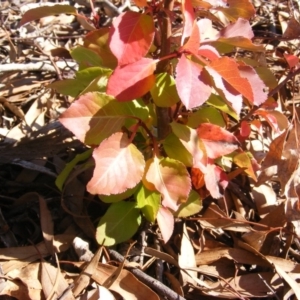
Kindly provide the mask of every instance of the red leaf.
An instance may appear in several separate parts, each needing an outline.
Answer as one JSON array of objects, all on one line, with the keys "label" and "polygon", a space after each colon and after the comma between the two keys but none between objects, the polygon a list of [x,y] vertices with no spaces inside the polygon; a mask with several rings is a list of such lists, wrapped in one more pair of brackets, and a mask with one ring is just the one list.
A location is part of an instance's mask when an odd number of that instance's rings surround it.
[{"label": "red leaf", "polygon": [[177,74],[176,81],[176,87],[181,100],[188,110],[199,106],[203,104],[209,97],[211,93],[211,88],[208,82],[208,78],[204,72],[202,66],[199,65],[186,58],[185,55],[182,55],[178,62],[176,70]]},{"label": "red leaf", "polygon": [[170,211],[166,208],[164,207],[160,207],[160,208],[157,215],[157,222],[161,232],[164,242],[167,243],[167,242],[170,238],[173,232],[174,228],[174,217]]},{"label": "red leaf", "polygon": [[183,29],[181,45],[183,45],[185,41],[185,39],[189,37],[191,35],[194,22],[195,18],[195,15],[191,0],[182,0],[182,9],[184,21],[184,25]]},{"label": "red leaf", "polygon": [[213,47],[209,45],[202,45],[198,50],[198,55],[200,55],[210,60],[211,61],[219,58],[220,56],[218,51]]},{"label": "red leaf", "polygon": [[118,60],[118,65],[125,65],[139,60],[147,54],[151,46],[154,36],[155,31],[153,20],[151,16],[131,11],[124,12],[114,19],[113,24],[110,31],[110,39],[109,41],[111,50]]},{"label": "red leaf", "polygon": [[218,157],[229,154],[234,151],[239,147],[239,143],[237,139],[233,134],[218,126],[213,124],[207,123],[202,123],[197,129],[198,136],[204,143],[206,148],[207,156],[212,159],[218,158]]},{"label": "red leaf", "polygon": [[123,66],[118,66],[110,77],[108,81],[107,94],[114,96],[117,100],[122,101],[129,101],[142,96],[149,91],[155,83],[155,77],[154,73],[156,66],[157,61],[147,58],[143,58],[133,63]]},{"label": "red leaf", "polygon": [[209,68],[206,68],[208,72],[213,79],[215,84],[216,90],[218,91],[219,95],[223,97],[224,99],[230,103],[234,111],[239,115],[241,111],[243,100],[242,95],[238,92],[230,85],[214,70],[208,67]]},{"label": "red leaf", "polygon": [[251,132],[251,128],[248,122],[247,121],[243,121],[241,122],[240,135],[244,138],[250,137],[249,136]]},{"label": "red leaf", "polygon": [[212,61],[209,66],[208,69],[212,69],[214,70],[229,84],[238,92],[246,98],[251,102],[253,103],[254,101],[253,93],[252,88],[250,84],[246,78],[242,78],[239,71],[237,63],[232,59],[228,57],[222,57],[217,60]]},{"label": "red leaf", "polygon": [[267,92],[265,91],[266,87],[264,83],[260,78],[253,68],[250,66],[243,66],[241,65],[237,68],[239,68],[240,74],[243,78],[247,79],[250,85],[253,92],[253,101],[252,101],[248,98],[253,104],[258,106],[260,105],[267,100],[268,96]]},{"label": "red leaf", "polygon": [[223,172],[221,168],[215,165],[211,164],[210,163],[207,167],[206,173],[204,174],[204,178],[207,190],[209,191],[212,197],[217,199],[222,197],[226,188],[228,184],[228,180],[227,173]]},{"label": "red leaf", "polygon": [[204,175],[202,171],[199,170],[201,169],[196,168],[192,168],[191,171],[191,177],[192,183],[196,190],[198,190],[203,187],[205,183],[204,180]]},{"label": "red leaf", "polygon": [[230,24],[222,30],[220,32],[220,36],[227,38],[241,36],[246,38],[251,39],[254,37],[254,34],[250,25],[249,21],[241,18],[240,18],[234,23]]},{"label": "red leaf", "polygon": [[299,58],[297,56],[285,53],[284,54],[283,53],[284,57],[286,60],[290,68],[291,69],[297,66],[298,64],[299,66]]},{"label": "red leaf", "polygon": [[198,51],[200,44],[200,36],[199,29],[198,25],[196,21],[194,21],[191,34],[188,40],[184,45],[180,51],[185,50],[191,53],[196,54],[198,53]]},{"label": "red leaf", "polygon": [[94,150],[93,155],[96,164],[93,176],[87,186],[88,192],[92,194],[101,194],[105,195],[118,194],[122,193],[128,189],[135,187],[142,177],[145,169],[145,162],[142,154],[129,140],[125,134],[119,132],[114,134],[102,142],[99,147]]}]

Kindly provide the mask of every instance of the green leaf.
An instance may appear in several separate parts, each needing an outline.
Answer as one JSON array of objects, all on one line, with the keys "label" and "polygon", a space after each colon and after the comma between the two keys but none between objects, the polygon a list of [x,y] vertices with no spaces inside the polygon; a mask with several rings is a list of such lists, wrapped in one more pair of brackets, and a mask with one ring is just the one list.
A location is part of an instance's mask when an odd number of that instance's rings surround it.
[{"label": "green leaf", "polygon": [[191,155],[192,157],[192,166],[196,168],[198,168],[203,171],[207,163],[207,159],[206,150],[205,146],[202,140],[198,138],[197,130],[194,129],[182,124],[174,122],[170,123],[173,132],[179,139],[182,144]]},{"label": "green leaf", "polygon": [[236,120],[239,120],[239,117],[235,111],[231,108],[229,104],[225,102],[222,98],[214,94],[211,94],[210,98],[208,99],[206,103],[218,109],[231,116]]},{"label": "green leaf", "polygon": [[57,81],[47,86],[54,89],[58,92],[64,95],[69,95],[73,97],[77,97],[81,93],[89,91],[100,91],[98,92],[104,91],[107,83],[107,80],[111,73],[111,70],[109,69],[98,67],[91,67],[77,72],[75,79],[69,79],[61,81]]},{"label": "green leaf", "polygon": [[176,85],[175,81],[173,77],[167,73],[161,73],[157,75],[156,76],[155,84],[152,88],[150,92],[154,102],[157,106],[164,107],[170,107],[178,102],[180,99],[177,92]]},{"label": "green leaf", "polygon": [[170,158],[176,159],[183,163],[185,166],[190,167],[193,165],[193,158],[191,154],[183,145],[179,139],[174,133],[170,133],[163,142],[163,146],[165,151]]},{"label": "green leaf", "polygon": [[145,186],[141,185],[141,186],[137,192],[136,193],[137,205],[140,209],[141,207],[142,212],[148,221],[153,222],[155,221],[160,205],[161,201],[161,195],[157,192],[148,190]]},{"label": "green leaf", "polygon": [[58,81],[54,82],[48,85],[47,87],[54,89],[59,93],[65,95],[71,96],[73,97],[77,97],[85,87],[84,83],[76,79],[64,79],[66,80]]},{"label": "green leaf", "polygon": [[54,5],[52,6],[49,5],[40,7],[32,9],[31,9],[25,12],[20,22],[20,26],[21,26],[27,23],[44,17],[61,14],[68,14],[77,15],[77,11],[73,6],[69,5]]},{"label": "green leaf", "polygon": [[225,127],[225,122],[221,113],[216,108],[212,107],[208,106],[210,107],[203,107],[198,110],[194,112],[189,116],[188,121],[186,125],[192,128],[196,128],[202,123],[211,123],[217,125],[221,127]]},{"label": "green leaf", "polygon": [[104,216],[100,220],[97,227],[96,234],[96,239],[99,244],[106,246],[112,246],[119,243],[126,241],[134,235],[138,229],[141,223],[141,218],[139,209],[136,207],[136,203],[132,202],[125,202],[121,202],[113,203],[108,209]]},{"label": "green leaf", "polygon": [[66,164],[65,168],[63,170],[58,176],[55,182],[56,185],[61,192],[62,190],[62,188],[69,175],[76,165],[80,162],[87,160],[92,154],[92,149],[90,149],[80,154],[77,154],[73,160]]},{"label": "green leaf", "polygon": [[140,185],[138,185],[133,188],[128,189],[124,192],[120,194],[104,195],[99,195],[100,200],[106,203],[113,203],[121,201],[126,199],[133,195],[136,191],[139,186]]},{"label": "green leaf", "polygon": [[250,156],[252,156],[250,152],[249,155],[245,152],[243,152],[236,154],[233,158],[233,162],[239,167],[245,170],[243,171],[250,176],[250,177],[256,181],[257,181],[257,179],[255,171],[254,171]]},{"label": "green leaf", "polygon": [[117,60],[116,58],[112,53],[109,46],[109,29],[108,27],[104,27],[99,29],[98,29],[88,33],[85,37],[84,40],[84,46],[97,52],[102,59],[103,60],[102,65],[103,67],[107,67],[113,69],[115,68],[117,64]]},{"label": "green leaf", "polygon": [[181,204],[178,210],[175,214],[176,217],[187,217],[195,214],[199,212],[202,208],[202,201],[199,194],[194,190],[191,190],[187,201],[186,202]]},{"label": "green leaf", "polygon": [[102,66],[102,60],[100,56],[94,51],[88,48],[81,46],[77,46],[77,47],[71,50],[70,53],[74,60],[78,62],[80,70],[91,67],[97,67]]}]

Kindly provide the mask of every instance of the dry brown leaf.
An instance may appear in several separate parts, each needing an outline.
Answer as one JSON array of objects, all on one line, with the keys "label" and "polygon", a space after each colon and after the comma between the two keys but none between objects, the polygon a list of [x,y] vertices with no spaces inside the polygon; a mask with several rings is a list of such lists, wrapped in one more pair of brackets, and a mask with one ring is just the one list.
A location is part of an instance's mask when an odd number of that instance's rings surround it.
[{"label": "dry brown leaf", "polygon": [[64,295],[65,299],[71,299],[69,300],[75,299],[72,294],[68,284],[61,273],[59,268],[56,268],[47,262],[42,260],[41,265],[41,282],[43,290],[43,292],[47,300],[51,300],[58,299],[63,295]]},{"label": "dry brown leaf", "polygon": [[238,298],[243,299],[246,297],[267,297],[274,296],[274,293],[270,290],[270,286],[274,290],[276,295],[279,295],[283,288],[283,283],[279,276],[271,272],[262,272],[260,273],[247,274],[227,279],[226,282],[221,280],[215,283],[209,282],[206,283],[210,286],[210,290],[202,290],[204,294],[217,297],[232,299]]},{"label": "dry brown leaf", "polygon": [[245,250],[236,248],[224,248],[220,249],[213,249],[208,251],[204,251],[196,254],[196,259],[197,265],[207,265],[211,264],[220,259],[225,257],[234,261],[241,264],[257,265],[264,266],[269,266],[269,265],[262,257]]},{"label": "dry brown leaf", "polygon": [[183,296],[184,296],[184,294],[180,283],[174,275],[166,271],[165,273],[164,271],[164,274],[167,278],[170,283],[172,290],[178,294],[178,295]]},{"label": "dry brown leaf", "polygon": [[283,37],[289,39],[295,39],[299,38],[300,34],[300,25],[298,21],[293,17],[291,17],[291,18],[288,22],[287,27],[282,36]]},{"label": "dry brown leaf", "polygon": [[[184,222],[181,243],[180,253],[178,257],[178,263],[181,269],[182,269],[181,272],[181,277],[183,282],[183,286],[184,286],[189,283],[193,285],[196,285],[196,281],[192,278],[197,278],[197,272],[192,271],[190,270],[186,270],[186,269],[196,267],[196,262],[194,250],[187,231],[186,225]],[[185,272],[182,271],[183,270],[185,270]]]},{"label": "dry brown leaf", "polygon": [[253,227],[254,231],[249,232],[242,235],[242,239],[257,251],[263,254],[269,254],[270,248],[271,248],[274,236],[278,234],[278,231],[270,230],[272,228],[278,228],[283,227],[286,222],[285,207],[284,203],[282,203],[276,207],[257,224],[265,225],[267,227],[264,227],[257,225]]},{"label": "dry brown leaf", "polygon": [[75,282],[73,289],[73,293],[76,298],[88,285],[89,285],[92,274],[94,273],[97,266],[103,250],[102,246],[99,247],[99,248],[92,259],[82,271],[81,273]]},{"label": "dry brown leaf", "polygon": [[[251,231],[251,228],[247,222],[243,223],[243,221],[238,222],[233,220],[224,213],[215,203],[211,203],[211,204],[206,210],[202,217],[199,221],[202,227],[208,229],[215,230],[220,229],[233,231],[238,232],[247,232]],[[241,216],[239,216],[240,220]]]},{"label": "dry brown leaf", "polygon": [[300,235],[300,216],[299,203],[299,199],[298,197],[296,198],[290,198],[286,201],[285,206],[286,216],[287,220],[293,224],[295,233],[299,239]]},{"label": "dry brown leaf", "polygon": [[10,110],[13,114],[22,120],[26,121],[25,120],[25,116],[24,113],[21,108],[17,107],[15,104],[11,103],[4,98],[5,97],[0,97],[0,103],[5,107]]},{"label": "dry brown leaf", "polygon": [[118,267],[112,275],[105,280],[105,282],[101,285],[104,286],[106,288],[110,288],[113,283],[118,279],[123,269],[126,262],[126,259],[128,256],[132,247],[135,243],[131,243],[127,250],[126,254],[124,258],[123,262],[120,263]]},{"label": "dry brown leaf", "polygon": [[[42,294],[42,287],[40,281],[38,277],[39,271],[39,263],[36,263],[28,264],[24,267],[20,267],[20,265],[17,266],[16,261],[15,263],[16,267],[6,274],[6,276],[13,280],[18,280],[22,282],[25,288],[26,286],[27,290],[27,296],[31,299],[40,299]],[[13,286],[17,287],[17,286],[21,289],[16,291],[18,294],[24,288],[19,285],[20,284],[14,285],[16,284],[11,284],[7,282],[7,285],[13,287]],[[6,291],[8,287],[5,286],[5,288],[0,295],[3,293],[3,296],[5,293],[5,289]],[[20,299],[24,299],[22,298],[17,298]]]},{"label": "dry brown leaf", "polygon": [[[23,260],[29,263],[43,257],[50,255],[44,241],[36,245],[20,247],[2,248],[0,250],[0,260],[8,260],[10,263],[10,260]],[[75,236],[71,231],[67,233],[54,236],[54,245],[56,249],[56,252],[62,252],[67,250],[70,246]]]},{"label": "dry brown leaf", "polygon": [[300,299],[300,289],[299,285],[289,274],[285,272],[283,268],[276,263],[276,260],[274,260],[270,257],[267,257],[268,261],[270,261],[274,266],[276,271],[280,277],[281,277],[287,282],[294,292],[297,299]]},{"label": "dry brown leaf", "polygon": [[263,184],[259,186],[254,186],[252,189],[252,198],[254,199],[255,205],[258,211],[259,216],[262,218],[264,217],[273,210],[277,202],[277,196],[273,188],[267,184]]},{"label": "dry brown leaf", "polygon": [[98,285],[97,284],[97,288],[93,290],[87,292],[84,296],[85,298],[83,299],[94,300],[116,300],[116,299],[112,293],[106,288],[102,286]]},{"label": "dry brown leaf", "polygon": [[284,144],[287,136],[288,130],[285,130],[285,131],[273,140],[270,145],[269,150],[261,166],[261,172],[258,178],[256,185],[258,186],[265,182],[271,178],[275,175],[277,175],[279,169],[279,165],[282,164],[282,153],[284,148]]},{"label": "dry brown leaf", "polygon": [[155,249],[150,247],[145,247],[144,252],[149,255],[158,258],[167,262],[172,265],[179,267],[178,263],[172,256],[168,254]]},{"label": "dry brown leaf", "polygon": [[[145,295],[147,295],[147,300],[159,300],[159,298],[156,293],[155,293],[149,288],[141,282],[132,274],[128,271],[123,269],[119,277],[112,285],[110,289],[120,294],[124,299],[129,300],[145,300]],[[94,274],[92,276],[93,280],[95,280],[98,284],[102,285],[103,282],[116,271],[116,267],[99,263]]]},{"label": "dry brown leaf", "polygon": [[210,276],[217,277],[217,278],[221,277],[227,279],[225,278],[230,278],[235,276],[236,268],[235,262],[226,258],[222,258],[209,265],[202,265],[192,269],[202,274],[204,274]]},{"label": "dry brown leaf", "polygon": [[32,193],[32,196],[38,198],[40,209],[40,220],[42,232],[45,244],[50,254],[52,255],[54,254],[53,241],[54,238],[53,233],[53,222],[50,210],[49,210],[46,202],[45,199],[38,194],[36,193]]}]

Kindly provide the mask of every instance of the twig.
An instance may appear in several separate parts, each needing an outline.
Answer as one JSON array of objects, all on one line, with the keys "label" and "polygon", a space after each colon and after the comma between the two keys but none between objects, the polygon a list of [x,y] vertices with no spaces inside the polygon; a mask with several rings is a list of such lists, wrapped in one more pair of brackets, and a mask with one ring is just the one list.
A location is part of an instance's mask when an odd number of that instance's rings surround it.
[{"label": "twig", "polygon": [[[137,278],[148,286],[152,288],[155,292],[159,293],[161,296],[166,297],[170,300],[186,300],[186,299],[182,297],[166,286],[157,280],[144,273],[144,272],[140,270],[135,268],[127,267]],[[116,260],[120,262],[124,262],[124,257],[116,251],[109,248],[109,252],[112,257]]]},{"label": "twig", "polygon": [[[46,61],[42,62],[37,62],[24,64],[14,63],[0,65],[0,74],[1,72],[22,71],[45,71],[53,73],[57,73],[56,69],[53,66],[50,61]],[[63,61],[58,61],[56,64],[58,68],[62,69],[67,68],[77,68],[77,63],[73,62],[69,62],[67,63]]]},{"label": "twig", "polygon": [[35,47],[37,47],[40,52],[44,55],[48,57],[52,65],[55,69],[57,74],[57,77],[60,79],[58,80],[63,80],[62,74],[56,63],[56,61],[55,63],[51,54],[47,54],[37,42],[34,42]]}]

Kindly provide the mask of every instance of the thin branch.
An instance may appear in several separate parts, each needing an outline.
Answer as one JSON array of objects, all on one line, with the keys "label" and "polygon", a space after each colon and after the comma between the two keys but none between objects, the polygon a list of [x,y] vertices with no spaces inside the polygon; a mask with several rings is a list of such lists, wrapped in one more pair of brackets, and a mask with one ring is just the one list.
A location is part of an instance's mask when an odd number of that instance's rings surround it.
[{"label": "thin branch", "polygon": [[[163,57],[169,55],[171,50],[171,34],[172,36],[171,27],[171,22],[169,14],[173,10],[174,0],[164,0],[164,8],[161,29],[160,27],[161,35],[161,50],[160,57]],[[169,134],[171,130],[170,125],[170,108],[160,107],[156,106],[158,136],[158,140],[163,140]],[[163,60],[158,63],[157,68],[157,73],[160,73],[169,71],[169,60]]]},{"label": "thin branch", "polygon": [[[25,64],[19,63],[13,63],[0,65],[0,73],[2,72],[23,71],[28,71],[26,72],[33,71],[45,71],[53,73],[57,73],[56,69],[53,66],[50,61],[45,61],[41,62],[34,62]],[[56,64],[59,69],[63,69],[67,68],[69,69],[73,68],[77,69],[77,63],[73,62],[69,62],[60,61],[56,62]]]},{"label": "thin branch", "polygon": [[[138,279],[151,288],[156,292],[161,295],[161,296],[166,297],[170,300],[186,300],[186,299],[179,295],[159,281],[141,271],[140,269],[127,267]],[[112,258],[120,262],[124,262],[124,257],[116,251],[109,248],[109,252]]]}]

